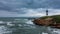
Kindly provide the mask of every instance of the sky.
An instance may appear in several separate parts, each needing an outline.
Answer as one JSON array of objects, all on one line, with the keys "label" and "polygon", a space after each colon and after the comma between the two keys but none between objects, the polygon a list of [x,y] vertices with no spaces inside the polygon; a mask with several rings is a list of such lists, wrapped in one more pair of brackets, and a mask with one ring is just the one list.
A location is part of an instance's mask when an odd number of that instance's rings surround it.
[{"label": "sky", "polygon": [[36,17],[47,16],[44,14],[46,14],[45,12],[48,8],[49,14],[50,15],[60,15],[60,0],[0,0],[0,17]]}]

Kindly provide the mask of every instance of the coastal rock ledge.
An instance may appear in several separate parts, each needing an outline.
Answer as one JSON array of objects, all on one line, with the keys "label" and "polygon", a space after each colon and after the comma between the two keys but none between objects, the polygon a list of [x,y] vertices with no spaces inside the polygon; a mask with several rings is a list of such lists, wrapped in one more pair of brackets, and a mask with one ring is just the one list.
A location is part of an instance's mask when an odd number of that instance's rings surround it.
[{"label": "coastal rock ledge", "polygon": [[60,23],[56,23],[55,19],[50,17],[48,18],[43,19],[37,18],[39,19],[34,19],[33,22],[35,25],[44,26],[50,26],[56,28],[60,28]]}]

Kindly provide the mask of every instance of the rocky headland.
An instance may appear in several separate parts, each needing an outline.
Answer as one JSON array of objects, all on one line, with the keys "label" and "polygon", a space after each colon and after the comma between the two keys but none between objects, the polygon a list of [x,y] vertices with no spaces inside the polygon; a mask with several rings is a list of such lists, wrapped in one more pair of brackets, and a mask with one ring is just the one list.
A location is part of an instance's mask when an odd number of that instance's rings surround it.
[{"label": "rocky headland", "polygon": [[50,26],[56,28],[60,28],[60,15],[56,15],[52,16],[47,16],[41,17],[37,19],[35,19],[34,18],[33,23],[40,26]]}]

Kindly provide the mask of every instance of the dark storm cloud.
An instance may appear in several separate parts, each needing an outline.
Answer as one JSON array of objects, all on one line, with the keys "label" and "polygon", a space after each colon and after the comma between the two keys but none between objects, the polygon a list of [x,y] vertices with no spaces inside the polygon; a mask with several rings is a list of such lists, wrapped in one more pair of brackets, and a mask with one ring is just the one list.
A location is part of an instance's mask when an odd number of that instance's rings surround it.
[{"label": "dark storm cloud", "polygon": [[[0,0],[0,12],[2,10],[3,11],[2,13],[4,13],[4,10],[5,12],[8,17],[7,13],[12,16],[20,14],[19,15],[22,15],[25,16],[25,15],[28,16],[28,12],[30,16],[32,15],[33,17],[35,14],[36,16],[40,14],[40,15],[43,15],[43,13],[45,13],[44,11],[46,10],[43,9],[44,7],[45,9],[52,9],[52,10],[49,10],[50,13],[52,13],[52,11],[54,12],[53,10],[55,10],[55,9],[60,9],[60,0]],[[41,10],[42,7],[42,10]],[[43,13],[40,12],[43,12]],[[5,14],[3,15],[4,16]],[[11,13],[12,13],[12,14]],[[1,15],[2,15],[2,14]],[[13,15],[12,14],[13,14]]]},{"label": "dark storm cloud", "polygon": [[[5,5],[10,7],[14,9],[15,8],[60,8],[60,0],[5,0],[7,1],[3,0],[0,0],[0,3],[4,4],[5,7]],[[2,5],[0,5],[0,6],[4,6]]]},{"label": "dark storm cloud", "polygon": [[[5,9],[9,10],[10,7],[14,9],[15,8],[35,8],[33,9],[38,8],[60,8],[60,3],[59,5],[60,1],[60,0],[0,0],[0,6],[4,6],[2,8],[4,7]],[[10,8],[10,10],[11,10],[11,9]]]}]

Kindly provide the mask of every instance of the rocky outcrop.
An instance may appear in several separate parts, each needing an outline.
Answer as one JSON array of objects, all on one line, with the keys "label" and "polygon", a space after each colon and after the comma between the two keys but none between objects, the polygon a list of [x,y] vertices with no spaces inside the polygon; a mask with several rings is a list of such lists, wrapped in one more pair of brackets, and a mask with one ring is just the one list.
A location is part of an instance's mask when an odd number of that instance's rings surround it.
[{"label": "rocky outcrop", "polygon": [[60,23],[56,23],[54,19],[55,18],[48,18],[44,19],[34,19],[33,23],[40,26],[42,25],[43,26],[50,26],[54,28],[59,28],[60,30]]},{"label": "rocky outcrop", "polygon": [[39,25],[43,25],[47,26],[54,23],[54,19],[52,18],[48,18],[44,19],[35,19],[33,22],[34,24]]}]

